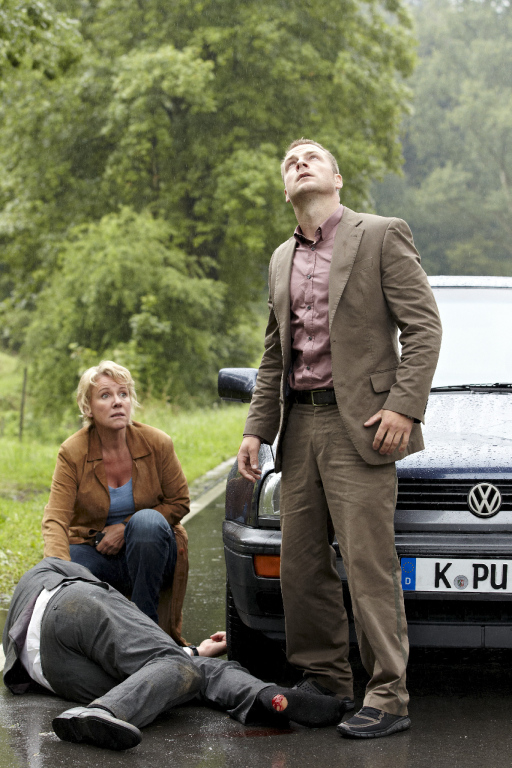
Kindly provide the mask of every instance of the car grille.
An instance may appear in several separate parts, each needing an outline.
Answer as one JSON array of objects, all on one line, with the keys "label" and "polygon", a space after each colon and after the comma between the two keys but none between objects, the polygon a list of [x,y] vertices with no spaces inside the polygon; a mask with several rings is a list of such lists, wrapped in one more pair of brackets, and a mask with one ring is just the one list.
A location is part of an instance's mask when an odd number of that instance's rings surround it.
[{"label": "car grille", "polygon": [[[410,595],[405,593],[405,602],[407,621],[411,623],[434,622],[449,622],[477,624],[488,623],[503,623],[512,624],[512,606],[509,601],[485,601],[438,599],[409,599]],[[282,617],[284,612],[281,594],[257,593],[257,605],[264,614]],[[345,585],[344,590],[344,602],[351,622],[353,618],[350,596]]]},{"label": "car grille", "polygon": [[512,511],[512,480],[487,481],[483,480],[444,480],[399,478],[398,488],[397,509],[402,510],[428,510],[437,509],[459,511],[468,510],[468,495],[471,489],[478,483],[487,482],[491,483],[498,488],[502,496],[502,502],[501,511]]},{"label": "car grille", "polygon": [[406,593],[405,598],[406,613],[408,622],[448,622],[481,624],[486,623],[512,623],[512,607],[508,601],[491,601],[437,600],[409,600]]}]

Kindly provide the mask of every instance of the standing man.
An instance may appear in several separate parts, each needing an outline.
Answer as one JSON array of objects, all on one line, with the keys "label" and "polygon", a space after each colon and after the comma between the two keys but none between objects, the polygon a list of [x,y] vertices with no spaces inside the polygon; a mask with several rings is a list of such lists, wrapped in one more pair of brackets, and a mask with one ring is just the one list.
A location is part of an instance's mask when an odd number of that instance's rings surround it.
[{"label": "standing man", "polygon": [[299,688],[341,698],[346,711],[353,709],[353,682],[349,661],[348,622],[328,531],[333,524],[347,573],[361,657],[369,678],[362,710],[337,727],[342,735],[362,738],[386,736],[410,727],[406,681],[408,641],[401,583],[401,571],[394,544],[394,516],[397,488],[395,461],[424,448],[420,427],[440,349],[441,327],[436,304],[407,224],[402,220],[357,213],[340,204],[341,176],[334,156],[315,141],[301,139],[290,144],[282,164],[286,201],[292,203],[298,223],[294,235],[273,253],[269,273],[269,315],[264,352],[238,458],[239,473],[253,482],[259,478],[258,453],[262,442],[272,444],[278,434],[276,471],[281,470],[281,577],[289,661],[305,671]]}]

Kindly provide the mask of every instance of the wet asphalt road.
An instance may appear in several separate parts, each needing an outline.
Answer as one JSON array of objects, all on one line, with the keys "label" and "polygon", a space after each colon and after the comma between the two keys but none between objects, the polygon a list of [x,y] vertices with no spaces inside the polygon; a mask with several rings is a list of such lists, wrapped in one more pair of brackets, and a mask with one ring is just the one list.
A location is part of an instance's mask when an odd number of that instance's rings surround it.
[{"label": "wet asphalt road", "polygon": [[[417,651],[412,653],[409,669],[410,709],[413,726],[411,730],[385,739],[360,742],[341,739],[334,728],[311,730],[296,726],[285,732],[262,727],[244,727],[222,713],[195,706],[184,706],[160,718],[144,730],[142,743],[130,752],[118,753],[60,742],[51,730],[51,719],[69,705],[52,695],[12,696],[5,688],[0,691],[0,768],[56,768],[62,766],[73,768],[110,768],[116,766],[155,768],[295,768],[314,766],[341,768],[503,768],[512,766],[512,654],[508,652]],[[189,641],[197,644],[212,631],[224,626],[224,585],[225,575],[221,543],[223,501],[221,497],[188,523],[191,566],[183,632]],[[361,703],[366,676],[353,652],[356,680],[356,705]]]}]

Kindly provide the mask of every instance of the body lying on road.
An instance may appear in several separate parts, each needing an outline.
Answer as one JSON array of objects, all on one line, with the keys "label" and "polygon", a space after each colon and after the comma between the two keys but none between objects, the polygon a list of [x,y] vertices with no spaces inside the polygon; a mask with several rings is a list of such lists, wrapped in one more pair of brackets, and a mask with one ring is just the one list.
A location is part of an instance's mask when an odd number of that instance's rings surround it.
[{"label": "body lying on road", "polygon": [[194,699],[224,710],[241,723],[269,720],[273,726],[288,727],[290,720],[312,727],[336,724],[343,713],[343,704],[335,698],[310,694],[296,689],[283,689],[253,677],[237,663],[216,658],[226,651],[225,632],[217,632],[197,647],[181,648],[161,629],[121,594],[78,564],[51,557],[43,560],[24,575],[16,587],[8,614],[3,637],[5,655],[4,682],[13,694],[23,694],[38,685],[80,705],[64,712],[53,720],[53,730],[64,741],[92,743],[97,746],[120,750],[136,746],[141,740],[140,728],[150,723],[160,714],[176,706]]}]

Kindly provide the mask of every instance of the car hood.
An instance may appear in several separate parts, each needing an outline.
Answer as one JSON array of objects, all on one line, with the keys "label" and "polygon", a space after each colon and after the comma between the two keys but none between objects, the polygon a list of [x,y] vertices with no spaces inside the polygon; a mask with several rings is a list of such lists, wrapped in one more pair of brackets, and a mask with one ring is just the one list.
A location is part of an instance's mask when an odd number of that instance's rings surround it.
[{"label": "car hood", "polygon": [[426,449],[398,462],[397,469],[399,477],[452,478],[462,478],[468,475],[485,478],[512,476],[512,394],[508,393],[432,393],[427,407],[424,431]]}]

